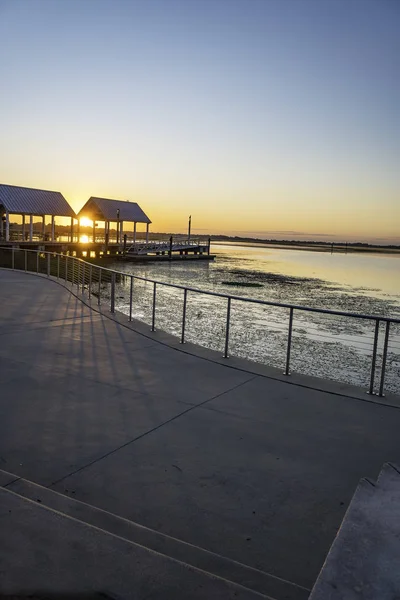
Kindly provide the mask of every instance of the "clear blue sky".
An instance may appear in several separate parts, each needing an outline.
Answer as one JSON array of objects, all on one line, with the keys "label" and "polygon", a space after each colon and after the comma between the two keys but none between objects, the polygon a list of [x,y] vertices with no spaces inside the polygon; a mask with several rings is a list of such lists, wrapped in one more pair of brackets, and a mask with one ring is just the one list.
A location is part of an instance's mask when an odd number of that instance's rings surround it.
[{"label": "clear blue sky", "polygon": [[400,0],[0,0],[1,77],[0,114],[0,182],[60,190],[77,210],[90,195],[137,200],[154,221],[153,230],[183,230],[191,212],[195,230],[290,238],[357,239],[400,241]]}]

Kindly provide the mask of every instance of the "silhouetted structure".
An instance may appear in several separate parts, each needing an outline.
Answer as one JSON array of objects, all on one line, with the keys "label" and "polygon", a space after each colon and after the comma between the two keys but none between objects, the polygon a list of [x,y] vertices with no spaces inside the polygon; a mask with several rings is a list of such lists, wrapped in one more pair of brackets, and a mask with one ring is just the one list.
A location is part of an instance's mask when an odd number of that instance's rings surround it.
[{"label": "silhouetted structure", "polygon": [[122,243],[124,234],[123,226],[125,222],[133,223],[133,240],[135,244],[138,223],[142,223],[146,224],[146,242],[148,242],[149,236],[149,228],[151,221],[137,203],[128,201],[91,197],[78,213],[78,219],[85,217],[93,221],[93,241],[95,241],[95,233],[96,221],[104,222],[106,244],[109,240],[110,232],[110,223],[114,222],[116,224],[117,238],[117,243]]},{"label": "silhouetted structure", "polygon": [[[75,213],[62,194],[58,192],[17,186],[0,184],[0,238],[6,241],[10,241],[10,215],[17,215],[22,217],[22,230],[21,239],[32,242],[34,233],[33,230],[33,217],[42,217],[42,230],[40,234],[35,236],[45,239],[45,222],[46,216],[51,216],[51,232],[49,236],[49,241],[55,241],[55,217],[71,217],[71,242],[73,239],[73,232],[74,220],[77,218]],[[26,217],[29,217],[29,231],[25,232],[26,224]]]}]

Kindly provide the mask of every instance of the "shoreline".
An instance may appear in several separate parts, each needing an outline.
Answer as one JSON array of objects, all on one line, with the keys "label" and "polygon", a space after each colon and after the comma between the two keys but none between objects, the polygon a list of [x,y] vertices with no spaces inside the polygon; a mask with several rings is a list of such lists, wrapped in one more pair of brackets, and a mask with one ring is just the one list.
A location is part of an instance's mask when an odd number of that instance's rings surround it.
[{"label": "shoreline", "polygon": [[400,257],[400,248],[371,247],[367,246],[354,246],[342,244],[327,245],[299,244],[290,243],[286,244],[280,243],[251,241],[233,241],[211,240],[211,245],[222,246],[231,246],[261,248],[272,248],[290,250],[297,250],[317,252],[324,252],[334,254],[358,253],[379,254],[385,254]]}]

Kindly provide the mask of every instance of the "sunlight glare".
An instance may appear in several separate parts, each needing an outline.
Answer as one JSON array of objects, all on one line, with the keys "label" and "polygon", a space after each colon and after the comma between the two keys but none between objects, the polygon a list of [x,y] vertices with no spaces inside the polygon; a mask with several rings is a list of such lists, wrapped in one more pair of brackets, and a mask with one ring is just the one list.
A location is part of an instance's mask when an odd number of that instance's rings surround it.
[{"label": "sunlight glare", "polygon": [[82,217],[81,219],[80,217],[80,225],[85,227],[89,226],[93,226],[93,221],[86,217]]},{"label": "sunlight glare", "polygon": [[80,243],[88,243],[89,241],[89,237],[86,235],[81,235],[80,238]]}]

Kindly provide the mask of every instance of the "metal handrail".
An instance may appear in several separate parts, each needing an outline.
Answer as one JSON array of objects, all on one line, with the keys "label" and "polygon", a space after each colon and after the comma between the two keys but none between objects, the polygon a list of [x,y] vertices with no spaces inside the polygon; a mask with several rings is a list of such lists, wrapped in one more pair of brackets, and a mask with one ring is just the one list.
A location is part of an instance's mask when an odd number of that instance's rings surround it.
[{"label": "metal handrail", "polygon": [[[373,321],[375,326],[371,365],[370,380],[368,393],[373,394],[374,390],[380,323],[386,323],[381,370],[381,376],[379,384],[379,396],[384,396],[384,382],[391,324],[400,324],[400,318],[370,315],[285,303],[255,299],[195,288],[178,284],[174,284],[132,274],[126,273],[91,263],[80,258],[43,250],[13,248],[0,246],[0,250],[7,250],[12,252],[12,269],[15,269],[15,252],[24,252],[24,262],[22,270],[28,271],[27,252],[37,254],[36,267],[36,272],[39,273],[39,255],[47,257],[45,274],[50,278],[51,272],[51,256],[57,258],[56,276],[60,281],[60,260],[65,259],[65,285],[70,281],[74,286],[76,274],[76,287],[84,293],[86,280],[86,271],[89,271],[89,298],[91,293],[93,269],[98,269],[98,304],[100,305],[101,282],[106,283],[102,273],[108,273],[111,290],[110,299],[110,312],[115,313],[115,288],[117,275],[131,280],[130,291],[129,321],[132,321],[133,281],[138,280],[153,284],[153,299],[151,325],[151,330],[155,331],[156,313],[156,292],[157,286],[163,286],[184,291],[184,299],[182,319],[181,343],[185,343],[185,332],[188,292],[227,299],[227,306],[224,351],[224,358],[229,358],[229,339],[231,307],[232,301],[245,302],[253,304],[289,309],[289,322],[284,375],[290,375],[290,362],[294,311],[300,311]],[[69,261],[73,261],[72,268],[68,266]],[[77,269],[73,266],[77,263]]]}]

